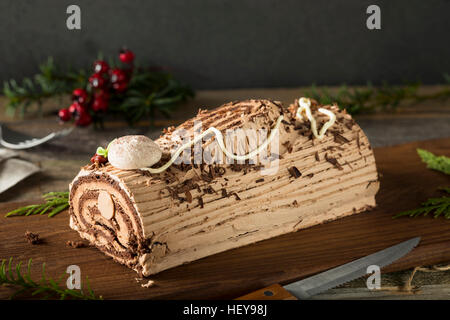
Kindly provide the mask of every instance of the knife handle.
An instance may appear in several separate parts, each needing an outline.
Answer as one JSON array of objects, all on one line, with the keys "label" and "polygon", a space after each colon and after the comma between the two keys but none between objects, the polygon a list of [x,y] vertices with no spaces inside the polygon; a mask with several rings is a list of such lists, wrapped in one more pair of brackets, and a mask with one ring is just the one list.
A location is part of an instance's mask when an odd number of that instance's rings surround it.
[{"label": "knife handle", "polygon": [[268,287],[261,289],[240,297],[235,300],[299,300],[279,284],[275,284]]}]

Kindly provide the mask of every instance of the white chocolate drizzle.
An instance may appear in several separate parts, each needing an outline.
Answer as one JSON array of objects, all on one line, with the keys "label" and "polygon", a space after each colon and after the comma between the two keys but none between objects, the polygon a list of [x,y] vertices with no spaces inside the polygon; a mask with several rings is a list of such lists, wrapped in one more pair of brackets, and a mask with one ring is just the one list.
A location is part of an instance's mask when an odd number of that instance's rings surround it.
[{"label": "white chocolate drizzle", "polygon": [[283,115],[280,115],[277,120],[275,125],[271,131],[267,139],[258,147],[252,151],[247,154],[243,155],[236,155],[230,152],[225,146],[223,136],[221,132],[213,126],[209,128],[201,134],[195,137],[195,139],[180,146],[167,163],[162,166],[158,168],[141,168],[140,170],[148,171],[154,174],[160,173],[164,171],[170,167],[176,160],[183,150],[190,147],[195,144],[209,134],[214,132],[218,144],[223,153],[228,157],[235,160],[242,161],[249,159],[253,157],[259,153],[270,144],[279,129],[280,124],[283,119]]},{"label": "white chocolate drizzle", "polygon": [[315,119],[312,115],[310,107],[311,105],[311,100],[307,98],[303,97],[299,99],[299,107],[296,113],[296,118],[303,119],[302,113],[305,112],[306,118],[310,121],[311,125],[311,129],[314,136],[318,139],[323,139],[327,130],[335,123],[336,117],[334,113],[327,109],[323,108],[319,108],[318,111],[328,116],[329,120],[323,125],[319,133],[318,134],[317,128],[317,124]]}]

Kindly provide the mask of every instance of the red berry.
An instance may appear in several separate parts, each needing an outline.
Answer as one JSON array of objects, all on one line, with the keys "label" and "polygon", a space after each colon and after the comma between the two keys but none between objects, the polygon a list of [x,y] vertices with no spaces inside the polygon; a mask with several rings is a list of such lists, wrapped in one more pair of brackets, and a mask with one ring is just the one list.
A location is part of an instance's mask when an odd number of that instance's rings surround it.
[{"label": "red berry", "polygon": [[119,82],[113,83],[113,88],[118,92],[124,92],[127,88],[127,82],[123,81],[121,82]]},{"label": "red berry", "polygon": [[92,118],[88,111],[86,109],[82,108],[83,109],[80,109],[76,117],[76,119],[75,124],[78,126],[86,126],[92,123]]},{"label": "red berry", "polygon": [[98,60],[94,62],[94,72],[100,74],[105,73],[109,70],[109,66],[105,61],[101,60]]},{"label": "red berry", "polygon": [[100,155],[96,154],[89,160],[93,163],[103,163],[107,162],[107,159],[104,157]]},{"label": "red berry", "polygon": [[73,102],[72,105],[70,105],[68,109],[70,113],[70,114],[75,115],[77,115],[80,111],[80,110],[84,109],[82,105],[79,105],[81,104],[77,102]]},{"label": "red berry", "polygon": [[59,110],[58,115],[60,119],[60,120],[65,122],[70,120],[72,116],[68,108],[63,109]]},{"label": "red berry", "polygon": [[106,112],[108,108],[108,101],[105,99],[96,97],[93,101],[91,106],[94,111],[97,112]]},{"label": "red berry", "polygon": [[105,79],[104,78],[101,74],[95,73],[89,77],[89,82],[92,86],[92,87],[96,88],[100,88],[104,87],[105,83]]},{"label": "red berry", "polygon": [[105,90],[99,90],[94,92],[94,97],[95,99],[99,98],[97,99],[102,99],[108,101],[110,96],[109,92]]},{"label": "red berry", "polygon": [[128,81],[126,72],[120,69],[116,68],[117,69],[112,69],[110,73],[111,81],[113,83],[123,82]]},{"label": "red berry", "polygon": [[135,57],[134,53],[130,50],[126,49],[122,49],[119,54],[119,58],[123,63],[127,63],[128,64],[133,62]]},{"label": "red berry", "polygon": [[74,89],[72,93],[72,100],[81,103],[79,104],[83,104],[87,101],[88,95],[86,91],[86,90],[79,88],[75,89]]}]

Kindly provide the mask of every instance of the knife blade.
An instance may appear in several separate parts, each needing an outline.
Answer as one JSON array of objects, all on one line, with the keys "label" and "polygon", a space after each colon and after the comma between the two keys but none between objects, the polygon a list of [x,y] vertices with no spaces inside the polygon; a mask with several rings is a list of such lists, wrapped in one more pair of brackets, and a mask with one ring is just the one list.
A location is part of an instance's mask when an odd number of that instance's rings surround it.
[{"label": "knife blade", "polygon": [[294,298],[301,299],[307,299],[314,295],[318,294],[325,291],[366,275],[368,266],[376,265],[382,268],[392,263],[410,252],[420,241],[420,237],[416,237],[398,244],[345,264],[302,280],[291,283],[284,286],[274,285],[244,296],[238,299],[287,299]]}]

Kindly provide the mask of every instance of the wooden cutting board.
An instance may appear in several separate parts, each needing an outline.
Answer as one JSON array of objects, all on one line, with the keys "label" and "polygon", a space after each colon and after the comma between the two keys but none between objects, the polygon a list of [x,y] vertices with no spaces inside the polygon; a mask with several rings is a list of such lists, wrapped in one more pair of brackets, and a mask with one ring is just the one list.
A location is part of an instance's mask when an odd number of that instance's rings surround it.
[{"label": "wooden cutting board", "polygon": [[[222,299],[234,298],[275,283],[285,284],[345,263],[416,236],[422,236],[421,244],[409,254],[383,270],[387,272],[450,261],[450,221],[443,218],[434,219],[429,217],[392,219],[393,214],[416,207],[427,198],[439,195],[438,186],[450,186],[450,178],[442,173],[428,170],[416,154],[416,147],[424,148],[436,154],[450,156],[450,138],[375,149],[375,154],[381,182],[381,188],[377,197],[378,207],[372,211],[356,215],[208,257],[161,273],[151,277],[155,284],[149,288],[140,287],[148,281],[137,281],[137,274],[125,267],[116,263],[93,247],[76,249],[65,246],[68,240],[79,240],[78,234],[69,228],[67,211],[53,218],[39,216],[4,218],[4,213],[26,203],[0,203],[0,258],[5,259],[12,257],[17,261],[33,258],[32,274],[38,279],[42,262],[46,263],[47,274],[55,278],[65,273],[67,266],[74,264],[80,266],[83,280],[88,275],[92,289],[106,299]],[[46,243],[39,245],[31,245],[26,242],[24,234],[27,230],[39,234]],[[0,288],[0,298],[6,298],[12,291],[7,288]]]}]

